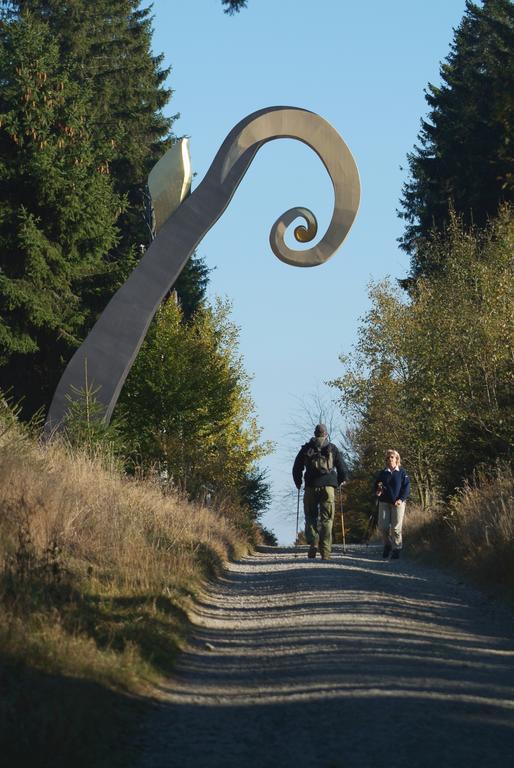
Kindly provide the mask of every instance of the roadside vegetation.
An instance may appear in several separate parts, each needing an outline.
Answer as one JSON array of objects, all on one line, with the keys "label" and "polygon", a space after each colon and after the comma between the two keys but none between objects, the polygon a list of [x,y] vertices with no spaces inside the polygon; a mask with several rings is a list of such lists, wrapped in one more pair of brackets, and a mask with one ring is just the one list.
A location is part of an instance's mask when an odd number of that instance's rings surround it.
[{"label": "roadside vegetation", "polygon": [[341,359],[345,373],[333,382],[343,411],[352,416],[353,426],[346,435],[355,463],[353,476],[347,490],[349,510],[361,510],[362,522],[375,510],[370,480],[382,465],[386,448],[397,448],[413,483],[405,527],[407,552],[457,567],[475,581],[514,600],[514,522],[512,470],[513,321],[514,285],[512,270],[514,227],[511,208],[503,208],[498,217],[483,229],[467,228],[454,215],[444,235],[434,234],[428,244],[437,267],[432,273],[418,277],[411,298],[388,281],[370,286],[371,309],[360,326],[358,341],[350,355]]},{"label": "roadside vegetation", "polygon": [[514,581],[512,483],[514,304],[513,256],[514,250],[514,202],[512,134],[514,127],[514,70],[511,53],[514,42],[514,7],[510,0],[485,0],[480,4],[469,1],[440,72],[441,84],[426,86],[427,117],[422,120],[417,145],[407,157],[409,175],[403,189],[399,214],[406,224],[400,243],[411,259],[410,273],[397,283],[387,279],[370,283],[370,310],[362,319],[354,349],[341,359],[343,373],[332,382],[342,412],[352,426],[347,435],[347,447],[354,469],[347,491],[347,509],[362,513],[362,528],[374,508],[370,485],[389,446],[398,450],[412,481],[412,494],[406,524],[408,551],[449,562],[480,582],[511,593]]},{"label": "roadside vegetation", "polygon": [[[0,559],[2,566],[0,586],[0,649],[1,657],[0,744],[7,765],[98,766],[123,764],[123,751],[118,759],[114,753],[123,746],[116,743],[123,727],[135,728],[147,705],[137,698],[171,669],[187,631],[187,611],[205,579],[217,573],[228,557],[240,557],[249,547],[248,524],[237,507],[208,508],[205,504],[190,502],[176,491],[164,491],[157,477],[143,479],[129,478],[105,448],[94,455],[61,442],[42,448],[4,404],[0,416]],[[255,527],[253,541],[260,538]]]},{"label": "roadside vegetation", "polygon": [[368,478],[365,493],[369,493],[369,478],[381,464],[387,445],[401,446],[401,455],[414,483],[414,499],[423,509],[430,508],[452,495],[480,467],[510,461],[512,448],[513,323],[511,309],[514,303],[514,282],[512,278],[512,256],[514,245],[514,221],[511,208],[504,208],[498,217],[483,230],[465,228],[455,216],[444,235],[434,234],[430,244],[432,257],[438,268],[428,275],[417,279],[415,291],[410,298],[388,280],[370,286],[371,309],[360,324],[357,342],[350,355],[341,358],[344,373],[333,382],[343,412],[351,416],[354,426],[349,435],[358,463],[357,477]]},{"label": "roadside vegetation", "polygon": [[459,572],[493,596],[503,598],[514,608],[514,506],[512,469],[507,466],[491,467],[488,472],[481,470],[471,481],[467,481],[445,504],[424,511],[418,504],[409,508],[404,527],[407,539],[408,552],[415,557],[445,565]]}]

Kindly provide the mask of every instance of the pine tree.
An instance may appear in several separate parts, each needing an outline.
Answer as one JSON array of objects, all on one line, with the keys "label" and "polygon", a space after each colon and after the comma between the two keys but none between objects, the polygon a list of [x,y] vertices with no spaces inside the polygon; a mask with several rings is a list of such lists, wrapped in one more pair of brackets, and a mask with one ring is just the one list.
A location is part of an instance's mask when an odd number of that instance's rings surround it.
[{"label": "pine tree", "polygon": [[199,495],[206,486],[221,494],[236,493],[256,514],[265,506],[264,479],[255,468],[255,462],[269,451],[270,445],[260,443],[260,430],[256,422],[249,386],[250,381],[240,358],[238,348],[238,330],[229,317],[229,304],[220,302],[213,308],[206,306],[197,311],[191,320],[185,322],[180,305],[169,299],[159,310],[124,386],[115,415],[130,413],[123,428],[126,444],[132,446],[134,454],[145,468],[157,466],[168,474],[170,480],[193,496]]},{"label": "pine tree", "polygon": [[[145,216],[147,174],[168,145],[173,118],[165,118],[161,111],[171,93],[162,85],[169,71],[161,68],[162,58],[151,54],[151,19],[148,10],[139,10],[139,0],[23,0],[0,3],[3,18],[1,74],[4,86],[0,110],[3,126],[0,136],[0,207],[5,211],[0,222],[2,279],[0,290],[4,319],[0,332],[0,386],[14,391],[15,398],[25,397],[26,413],[48,402],[64,365],[112,294],[134,267],[151,236]],[[41,274],[18,253],[30,242],[37,252]],[[199,266],[190,270],[190,283],[198,278],[197,290],[203,297],[205,274]],[[17,236],[14,219],[22,225],[23,244],[12,245]],[[35,49],[30,47],[30,36],[36,28],[41,38]],[[75,244],[73,231],[83,228],[90,233]],[[60,103],[48,89],[56,78]],[[27,294],[38,307],[38,312],[27,307]],[[83,153],[78,159],[68,151],[70,146]],[[19,130],[31,136],[36,138],[20,141]],[[22,369],[29,367],[34,374],[28,378]],[[40,71],[45,74],[45,81],[38,80]],[[28,39],[20,39],[23,29]],[[105,203],[107,211],[97,210]]]},{"label": "pine tree", "polygon": [[67,4],[59,0],[20,0],[15,3],[9,1],[10,13],[28,11],[47,22],[60,49],[62,59],[67,65],[75,82],[89,90],[91,96],[88,121],[92,136],[100,145],[111,143],[112,153],[109,170],[116,192],[126,197],[128,205],[118,221],[120,240],[107,259],[118,267],[118,273],[111,273],[111,284],[103,286],[107,297],[125,279],[139,257],[140,247],[149,244],[150,234],[145,215],[147,174],[171,143],[170,131],[174,118],[166,118],[161,111],[171,97],[171,91],[163,86],[170,70],[161,68],[163,56],[153,56],[151,49],[152,23],[149,9],[140,9],[141,0],[75,0]]},{"label": "pine tree", "polygon": [[0,97],[0,388],[12,391],[15,399],[25,398],[24,407],[29,413],[48,400],[54,388],[63,361],[77,344],[89,319],[90,311],[81,298],[84,283],[105,270],[104,257],[117,243],[116,220],[124,205],[122,197],[114,191],[108,170],[113,148],[93,139],[88,120],[91,95],[87,88],[74,82],[61,60],[60,53],[47,24],[27,13],[5,22],[0,29],[0,69],[3,87]]},{"label": "pine tree", "polygon": [[205,259],[193,253],[182,271],[173,288],[178,297],[185,321],[191,319],[195,312],[199,310],[204,301],[209,280],[210,269],[206,264]]},{"label": "pine tree", "polygon": [[420,143],[408,157],[410,178],[403,190],[401,215],[407,223],[401,246],[412,255],[412,278],[431,271],[430,252],[424,245],[432,229],[442,232],[448,221],[451,208],[461,216],[465,224],[473,223],[482,226],[490,216],[495,216],[502,201],[512,201],[514,189],[514,159],[512,138],[514,127],[514,7],[511,0],[484,0],[482,8],[468,0],[464,17],[456,32],[449,56],[441,66],[442,86],[429,85],[425,98],[430,108],[428,120],[423,120],[419,139]]},{"label": "pine tree", "polygon": [[224,13],[231,15],[238,12],[242,9],[247,7],[247,0],[222,0],[222,5],[225,6]]}]

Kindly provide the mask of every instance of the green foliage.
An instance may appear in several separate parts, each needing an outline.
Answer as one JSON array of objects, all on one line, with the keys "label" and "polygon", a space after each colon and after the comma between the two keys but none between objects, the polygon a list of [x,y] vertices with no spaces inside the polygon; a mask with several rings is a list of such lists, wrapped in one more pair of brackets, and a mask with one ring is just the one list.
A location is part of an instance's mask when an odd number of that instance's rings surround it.
[{"label": "green foliage", "polygon": [[506,208],[484,231],[466,229],[454,215],[445,234],[432,236],[430,245],[433,261],[441,265],[439,270],[417,281],[415,297],[409,302],[387,281],[371,287],[372,307],[360,328],[358,341],[352,356],[342,359],[345,374],[331,384],[340,390],[340,406],[356,419],[352,439],[359,466],[371,476],[381,466],[385,450],[389,447],[398,449],[414,480],[420,504],[430,506],[439,492],[450,493],[481,463],[510,458],[512,426],[509,394],[512,390],[512,343],[513,329],[510,308],[514,304],[512,272],[513,225],[511,212]]},{"label": "green foliage", "polygon": [[437,266],[430,261],[434,251],[424,244],[433,227],[440,232],[449,224],[450,204],[467,224],[484,225],[489,217],[495,216],[502,201],[513,201],[514,181],[514,162],[512,139],[514,128],[514,62],[512,54],[514,46],[514,7],[511,0],[485,0],[480,7],[468,0],[464,17],[455,35],[450,54],[441,67],[442,86],[428,85],[426,100],[430,108],[428,119],[423,121],[419,138],[420,143],[408,157],[411,178],[404,187],[402,201],[402,216],[407,222],[402,245],[412,256],[411,273],[414,278],[431,271]]},{"label": "green foliage", "polygon": [[[183,488],[192,496],[202,496],[207,487],[219,495],[239,494],[253,471],[254,465],[270,448],[259,443],[260,433],[253,412],[254,407],[249,393],[249,380],[238,353],[238,330],[229,319],[229,304],[218,301],[214,308],[202,307],[186,322],[179,304],[171,298],[159,311],[136,360],[121,395],[120,406],[129,414],[125,430],[127,441],[145,468],[156,464],[173,485]],[[263,491],[259,485],[258,494],[262,503]]]},{"label": "green foliage", "polygon": [[195,311],[199,309],[204,299],[209,280],[209,272],[211,271],[207,266],[205,260],[194,252],[187,262],[173,288],[176,292],[178,296],[183,314],[185,319],[190,319]]},{"label": "green foliage", "polygon": [[440,270],[430,279],[422,280],[413,307],[415,355],[425,361],[420,373],[429,385],[424,387],[425,407],[443,440],[450,434],[454,449],[446,456],[439,472],[445,489],[450,490],[464,477],[469,477],[477,464],[510,457],[512,429],[511,413],[513,328],[511,310],[514,300],[514,284],[512,280],[513,224],[511,211],[504,209],[498,219],[484,230],[464,230],[457,219],[452,220],[446,237],[435,236],[431,244],[435,260],[442,263]]},{"label": "green foliage", "polygon": [[261,515],[271,505],[271,494],[270,485],[267,476],[267,471],[256,466],[252,466],[243,477],[241,483],[240,494],[242,503],[249,509],[253,520],[257,521]]},{"label": "green foliage", "polygon": [[261,525],[260,528],[261,536],[262,534],[263,543],[269,546],[278,546],[278,540],[274,532],[265,527]]},{"label": "green foliage", "polygon": [[105,408],[96,400],[99,388],[89,384],[86,365],[84,373],[84,387],[80,389],[73,388],[73,396],[67,395],[68,404],[67,415],[63,431],[64,438],[68,445],[81,451],[91,458],[98,459],[102,458],[109,464],[116,461],[120,470],[125,460],[125,445],[122,433],[124,421],[123,416],[118,415],[118,419],[107,424],[103,420]]},{"label": "green foliage", "polygon": [[224,13],[231,15],[237,13],[242,9],[247,7],[247,0],[222,0],[222,5],[225,6]]},{"label": "green foliage", "polygon": [[[31,392],[30,412],[34,411],[52,392],[60,357],[69,355],[88,320],[89,312],[81,297],[81,285],[94,274],[106,271],[102,256],[118,242],[115,222],[124,203],[103,171],[110,155],[110,148],[94,143],[88,123],[89,92],[75,84],[60,59],[58,47],[46,24],[27,14],[0,28],[0,69],[3,85],[0,101],[0,342],[0,381],[3,388],[13,387],[16,399]],[[31,362],[31,377],[21,370],[28,354]]]},{"label": "green foliage", "polygon": [[[171,70],[162,67],[163,55],[153,56],[151,8],[140,9],[141,0],[81,0],[75,3],[75,12],[70,14],[59,0],[54,0],[54,34],[59,37],[63,54],[73,60],[75,81],[90,86],[93,97],[90,114],[93,131],[99,142],[112,145],[112,157],[109,170],[115,190],[126,198],[128,204],[118,220],[120,243],[108,254],[108,262],[117,266],[111,280],[92,285],[100,294],[100,308],[133,268],[140,246],[149,243],[150,235],[145,215],[147,175],[171,143],[170,133],[174,119],[165,117],[161,112],[171,97],[171,90],[163,85]],[[49,4],[44,0],[43,8]]]},{"label": "green foliage", "polygon": [[[25,416],[48,404],[63,367],[110,297],[136,265],[142,246],[149,242],[150,233],[144,216],[147,174],[168,145],[172,120],[160,112],[172,93],[162,85],[169,71],[161,67],[162,57],[152,55],[150,10],[140,10],[138,0],[75,0],[70,6],[57,0],[23,0],[0,3],[4,18],[0,31],[0,75],[3,85],[0,100],[0,270],[0,385],[23,402]],[[32,376],[24,375],[29,366]]]}]

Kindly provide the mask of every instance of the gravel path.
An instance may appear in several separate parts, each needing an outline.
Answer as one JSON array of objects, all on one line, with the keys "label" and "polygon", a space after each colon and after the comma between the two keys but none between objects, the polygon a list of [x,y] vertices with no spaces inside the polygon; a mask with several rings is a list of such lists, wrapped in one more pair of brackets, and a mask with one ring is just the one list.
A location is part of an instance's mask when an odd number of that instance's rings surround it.
[{"label": "gravel path", "polygon": [[383,562],[378,547],[351,546],[345,556],[337,546],[332,561],[307,561],[305,549],[263,548],[255,555],[231,565],[198,606],[194,637],[188,650],[181,656],[175,675],[160,692],[160,702],[143,735],[144,756],[137,768],[378,768],[382,766],[446,768],[507,768],[514,764],[514,623],[512,614],[446,573],[404,560]]}]

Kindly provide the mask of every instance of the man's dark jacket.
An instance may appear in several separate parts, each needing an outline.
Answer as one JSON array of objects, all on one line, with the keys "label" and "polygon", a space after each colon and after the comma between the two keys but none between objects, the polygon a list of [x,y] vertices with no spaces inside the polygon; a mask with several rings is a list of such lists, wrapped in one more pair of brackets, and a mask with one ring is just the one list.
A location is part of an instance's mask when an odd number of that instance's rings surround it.
[{"label": "man's dark jacket", "polygon": [[297,488],[300,488],[302,484],[302,476],[305,467],[305,474],[304,479],[306,487],[323,487],[328,486],[337,487],[347,480],[348,472],[338,449],[335,445],[329,442],[328,437],[322,444],[320,450],[322,454],[326,456],[331,450],[333,459],[333,467],[329,472],[321,473],[311,466],[308,460],[307,452],[318,447],[316,438],[314,436],[310,441],[302,446],[295,459],[292,472],[294,481]]}]

